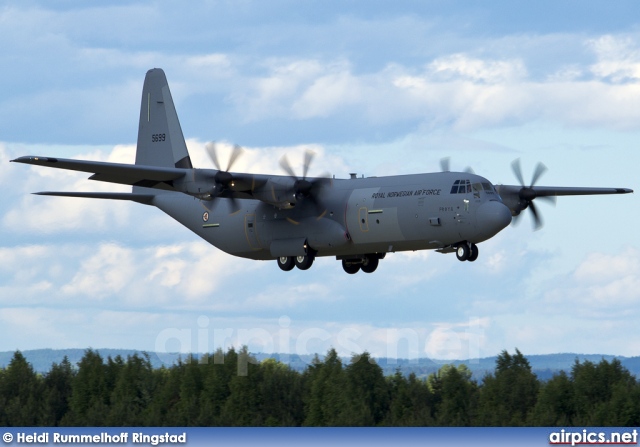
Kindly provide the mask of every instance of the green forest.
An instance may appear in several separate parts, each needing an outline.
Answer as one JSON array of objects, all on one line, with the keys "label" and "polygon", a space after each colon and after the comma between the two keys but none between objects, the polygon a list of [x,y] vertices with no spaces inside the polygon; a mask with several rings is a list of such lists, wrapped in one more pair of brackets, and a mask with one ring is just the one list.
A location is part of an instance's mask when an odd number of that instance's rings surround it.
[{"label": "green forest", "polygon": [[513,355],[504,350],[497,358],[494,370],[477,382],[465,365],[446,365],[424,379],[397,372],[387,377],[367,352],[353,356],[346,365],[332,348],[322,360],[318,357],[303,371],[299,372],[271,358],[258,363],[246,348],[217,352],[199,358],[188,357],[169,367],[153,368],[148,356],[135,354],[124,359],[120,356],[104,358],[96,351],[89,349],[75,366],[65,359],[43,374],[36,373],[20,351],[15,352],[9,365],[0,371],[0,426],[636,426],[640,425],[640,383],[618,360],[594,362],[576,360],[569,374],[561,371],[545,382],[538,379],[525,356],[518,349]]}]

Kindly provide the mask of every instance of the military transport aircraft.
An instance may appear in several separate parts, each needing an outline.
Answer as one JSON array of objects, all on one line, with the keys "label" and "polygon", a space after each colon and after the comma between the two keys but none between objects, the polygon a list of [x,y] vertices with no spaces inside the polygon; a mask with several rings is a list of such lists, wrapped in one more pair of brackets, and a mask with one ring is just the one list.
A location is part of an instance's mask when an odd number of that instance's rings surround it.
[{"label": "military transport aircraft", "polygon": [[301,176],[294,171],[284,156],[279,163],[287,175],[262,175],[232,172],[232,166],[243,150],[235,147],[224,170],[219,163],[215,145],[210,143],[208,150],[216,169],[195,169],[192,165],[164,72],[160,69],[152,69],[146,75],[142,95],[135,165],[34,156],[18,157],[14,162],[92,173],[90,180],[132,185],[132,193],[78,192],[40,192],[35,194],[69,197],[127,200],[157,207],[208,242],[229,254],[256,260],[275,260],[282,270],[309,269],[317,256],[336,256],[347,273],[365,272],[372,273],[387,253],[432,249],[442,253],[455,253],[459,261],[475,261],[478,256],[478,244],[491,238],[511,223],[513,218],[527,208],[531,211],[535,228],[539,228],[542,222],[534,202],[535,198],[555,200],[555,196],[632,193],[628,188],[541,187],[535,184],[546,168],[538,163],[529,187],[525,185],[518,160],[511,164],[520,185],[493,185],[489,180],[471,172],[450,172],[445,162],[442,172],[379,177],[359,178],[353,173],[349,179],[307,176],[314,153],[306,152]]}]

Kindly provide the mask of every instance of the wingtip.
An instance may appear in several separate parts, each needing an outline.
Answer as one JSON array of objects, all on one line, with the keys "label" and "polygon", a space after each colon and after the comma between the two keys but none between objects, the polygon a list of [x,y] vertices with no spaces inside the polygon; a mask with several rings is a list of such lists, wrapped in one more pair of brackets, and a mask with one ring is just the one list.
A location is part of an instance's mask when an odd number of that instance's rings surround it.
[{"label": "wingtip", "polygon": [[9,161],[14,162],[29,164],[52,163],[58,162],[57,158],[50,157],[34,156],[22,156],[17,158]]}]

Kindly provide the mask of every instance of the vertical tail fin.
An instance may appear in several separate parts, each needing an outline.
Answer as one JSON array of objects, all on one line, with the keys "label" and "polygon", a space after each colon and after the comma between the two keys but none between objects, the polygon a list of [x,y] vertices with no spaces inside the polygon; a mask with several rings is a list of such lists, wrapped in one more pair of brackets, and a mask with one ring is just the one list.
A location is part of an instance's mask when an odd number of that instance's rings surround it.
[{"label": "vertical tail fin", "polygon": [[148,71],[145,78],[142,95],[136,157],[135,164],[162,167],[174,167],[191,169],[192,165],[177,115],[164,71],[156,68]]}]

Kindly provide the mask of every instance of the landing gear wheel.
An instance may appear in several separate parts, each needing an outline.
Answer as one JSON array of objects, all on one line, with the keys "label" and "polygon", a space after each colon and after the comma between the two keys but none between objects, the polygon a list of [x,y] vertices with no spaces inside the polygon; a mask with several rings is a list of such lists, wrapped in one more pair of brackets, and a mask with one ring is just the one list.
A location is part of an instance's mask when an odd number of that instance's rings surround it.
[{"label": "landing gear wheel", "polygon": [[471,244],[470,250],[470,254],[467,260],[470,262],[471,262],[475,261],[478,257],[479,253],[479,250],[476,244]]},{"label": "landing gear wheel", "polygon": [[375,255],[369,255],[367,256],[366,256],[362,265],[361,266],[361,270],[366,273],[372,273],[377,269],[379,262],[379,258]]},{"label": "landing gear wheel", "polygon": [[457,247],[456,252],[457,259],[460,261],[465,261],[469,259],[470,253],[470,249],[469,247],[465,242]]},{"label": "landing gear wheel", "polygon": [[295,266],[295,261],[293,257],[289,257],[283,256],[277,258],[277,262],[280,269],[284,271],[291,271]]},{"label": "landing gear wheel", "polygon": [[302,270],[306,270],[310,268],[313,263],[314,259],[314,257],[310,255],[305,255],[307,256],[297,256],[295,259],[295,265],[298,269]]},{"label": "landing gear wheel", "polygon": [[346,261],[348,260],[344,259],[342,261],[342,265],[345,272],[349,274],[353,274],[357,273],[360,269],[360,265],[355,263],[348,262]]}]

